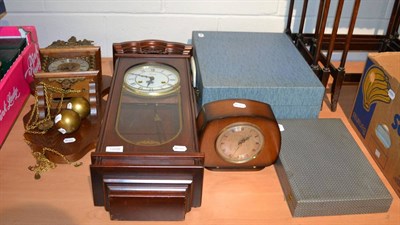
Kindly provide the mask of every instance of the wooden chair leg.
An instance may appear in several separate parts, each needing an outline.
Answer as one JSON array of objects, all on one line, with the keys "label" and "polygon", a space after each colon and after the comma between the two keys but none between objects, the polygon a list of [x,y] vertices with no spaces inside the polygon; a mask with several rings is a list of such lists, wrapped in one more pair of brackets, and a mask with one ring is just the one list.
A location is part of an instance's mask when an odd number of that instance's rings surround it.
[{"label": "wooden chair leg", "polygon": [[[331,60],[336,41],[337,33],[339,26],[341,16],[344,3],[344,0],[339,0],[336,10],[334,22],[330,41],[327,53],[325,65],[324,70],[329,70],[330,68]],[[335,112],[337,105],[341,87],[344,79],[344,75],[344,70],[343,73],[339,73],[331,74],[333,73],[330,74],[334,76],[334,80],[336,80],[337,86],[336,88],[332,87],[331,92],[331,110]],[[341,75],[343,76],[343,77],[336,77],[340,75]],[[325,83],[328,80],[324,80]]]},{"label": "wooden chair leg", "polygon": [[304,0],[303,4],[301,17],[300,21],[299,30],[297,34],[296,41],[296,46],[300,45],[299,44],[299,42],[304,42],[304,40],[303,36],[305,20],[307,12],[308,0]]},{"label": "wooden chair leg", "polygon": [[294,5],[295,0],[291,0],[289,6],[288,16],[287,23],[286,27],[285,32],[287,35],[291,36],[291,25],[293,13]]},{"label": "wooden chair leg", "polygon": [[336,76],[334,79],[332,86],[331,105],[331,111],[335,112],[336,111],[340,93],[344,78],[345,74],[345,72],[344,68],[338,68]]},{"label": "wooden chair leg", "polygon": [[400,24],[400,0],[396,0],[393,5],[393,7],[390,19],[388,25],[385,37],[382,41],[382,44],[380,49],[378,50],[381,52],[388,51],[388,49],[394,40],[398,38],[399,33],[398,32]]},{"label": "wooden chair leg", "polygon": [[354,4],[353,9],[352,15],[349,26],[348,33],[346,38],[344,50],[343,50],[340,64],[337,70],[337,71],[336,75],[332,84],[331,93],[332,93],[331,98],[331,111],[336,111],[341,89],[345,76],[345,65],[353,33],[357,17],[360,4],[361,0],[356,0]]},{"label": "wooden chair leg", "polygon": [[[318,38],[316,42],[316,44],[312,66],[310,67],[314,68],[318,67],[320,55],[322,48],[324,34],[327,21],[328,14],[330,6],[330,0],[323,0],[325,1],[320,1],[320,5],[321,17],[317,19],[322,21],[317,22],[317,25],[316,30],[318,30]],[[322,77],[320,77],[321,82],[329,79],[329,75],[330,74],[322,73]],[[326,87],[326,82],[325,84],[323,83],[324,87]]]}]

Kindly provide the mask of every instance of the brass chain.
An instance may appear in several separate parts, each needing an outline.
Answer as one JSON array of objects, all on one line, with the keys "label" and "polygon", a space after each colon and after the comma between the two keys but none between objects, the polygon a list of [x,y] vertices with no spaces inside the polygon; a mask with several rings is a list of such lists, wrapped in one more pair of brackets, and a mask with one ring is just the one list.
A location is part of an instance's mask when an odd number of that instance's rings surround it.
[{"label": "brass chain", "polygon": [[[64,156],[64,155],[53,149],[47,147],[43,147],[41,152],[35,151],[37,152],[32,152],[32,154],[36,160],[36,164],[33,166],[29,166],[28,169],[34,172],[35,172],[35,179],[40,179],[41,175],[41,173],[46,172],[57,167],[57,164],[49,160],[46,156],[46,152],[50,152],[55,154],[59,156],[68,164],[72,164],[73,163]],[[75,167],[79,167],[84,163],[80,162],[79,162],[74,164]],[[27,140],[25,140],[28,145],[30,146],[33,144]]]},{"label": "brass chain", "polygon": [[[59,103],[57,107],[57,114],[61,111],[64,98],[65,94],[76,93],[80,93],[80,90],[66,89],[51,86],[43,82],[40,82],[39,85],[43,85],[43,89],[45,97],[46,111],[46,115],[44,119],[40,120],[39,117],[39,111],[38,96],[35,92],[35,103],[32,109],[32,112],[25,127],[25,133],[44,135],[52,126],[52,125],[45,127],[46,129],[38,131],[38,127],[48,122],[52,123],[51,108],[51,102],[53,98],[53,93],[61,94],[61,98]],[[36,164],[34,166],[30,166],[27,168],[35,173],[35,179],[40,179],[42,173],[55,168],[57,165],[46,157],[46,152],[50,152],[55,154],[62,158],[67,164],[72,164],[72,162],[66,158],[67,157],[54,149],[46,147],[43,147],[41,152],[37,151],[32,151],[33,156],[36,160]],[[25,139],[25,141],[29,146],[33,146],[31,142]],[[82,165],[82,161],[73,165],[76,167]]]}]

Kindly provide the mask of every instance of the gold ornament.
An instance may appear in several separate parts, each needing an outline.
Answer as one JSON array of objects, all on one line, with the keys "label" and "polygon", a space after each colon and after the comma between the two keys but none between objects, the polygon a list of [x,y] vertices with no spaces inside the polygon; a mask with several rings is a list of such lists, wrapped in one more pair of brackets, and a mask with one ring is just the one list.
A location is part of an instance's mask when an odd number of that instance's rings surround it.
[{"label": "gold ornament", "polygon": [[87,117],[89,115],[90,111],[90,105],[86,98],[82,97],[73,97],[67,105],[67,108],[72,110],[78,113],[81,119],[83,119]]},{"label": "gold ornament", "polygon": [[62,133],[62,134],[66,134],[71,133],[75,131],[79,128],[81,121],[81,119],[78,113],[70,109],[63,109],[55,118],[55,124],[58,129],[58,131]]}]

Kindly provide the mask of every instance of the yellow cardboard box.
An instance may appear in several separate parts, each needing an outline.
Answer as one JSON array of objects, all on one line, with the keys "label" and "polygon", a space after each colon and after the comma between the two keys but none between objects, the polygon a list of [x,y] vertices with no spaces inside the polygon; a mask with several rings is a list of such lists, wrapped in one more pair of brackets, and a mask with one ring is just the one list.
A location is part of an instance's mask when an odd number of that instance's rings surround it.
[{"label": "yellow cardboard box", "polygon": [[362,78],[361,78],[357,94],[354,102],[353,109],[350,120],[352,125],[355,129],[372,156],[400,198],[400,100],[400,52],[387,52],[385,53],[373,53],[369,54]]}]

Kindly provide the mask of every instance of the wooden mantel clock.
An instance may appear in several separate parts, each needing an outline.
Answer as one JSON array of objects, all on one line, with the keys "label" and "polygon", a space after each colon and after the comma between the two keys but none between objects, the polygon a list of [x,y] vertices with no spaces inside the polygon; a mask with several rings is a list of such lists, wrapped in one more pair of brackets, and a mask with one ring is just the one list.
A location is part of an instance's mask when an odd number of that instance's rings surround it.
[{"label": "wooden mantel clock", "polygon": [[109,213],[112,220],[184,220],[185,214],[193,208],[201,205],[204,164],[204,155],[199,151],[195,120],[195,97],[192,85],[190,68],[191,46],[179,43],[156,40],[146,40],[113,44],[114,73],[107,101],[106,111],[104,116],[96,151],[91,154],[91,174],[94,202],[95,206],[104,206]]},{"label": "wooden mantel clock", "polygon": [[271,107],[267,104],[262,102],[246,99],[226,99],[208,103],[203,106],[197,119],[197,126],[199,133],[199,140],[201,152],[205,153],[205,167],[212,170],[259,170],[274,163],[278,157],[281,144],[281,137],[279,128]]}]

